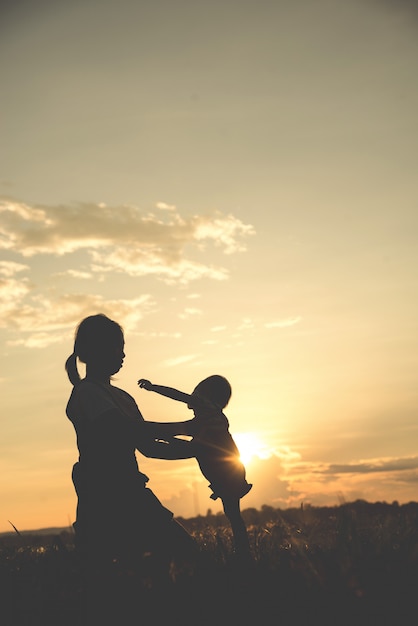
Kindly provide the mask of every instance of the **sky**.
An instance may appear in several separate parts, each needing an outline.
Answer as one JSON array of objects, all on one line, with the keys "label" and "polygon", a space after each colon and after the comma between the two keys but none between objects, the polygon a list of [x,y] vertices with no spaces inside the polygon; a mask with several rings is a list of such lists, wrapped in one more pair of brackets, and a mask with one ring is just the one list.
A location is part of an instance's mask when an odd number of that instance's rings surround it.
[{"label": "sky", "polygon": [[[233,394],[226,412],[254,488],[241,502],[242,507],[332,506],[357,499],[404,503],[418,499],[418,196],[416,167],[418,155],[418,10],[415,2],[404,0],[116,0],[9,0],[0,5],[0,79],[2,98],[0,121],[0,386],[2,413],[0,436],[0,532],[72,525],[76,503],[70,471],[77,458],[75,434],[64,412],[71,388],[63,366],[72,349],[76,325],[87,315],[104,312],[125,329],[126,360],[114,383],[133,395],[146,419],[168,421],[192,417],[186,406],[138,388],[139,377],[190,392],[199,381],[214,372],[228,377]],[[149,460],[138,453],[139,468],[150,477],[149,485],[174,515],[186,517],[221,511],[194,461]]]}]

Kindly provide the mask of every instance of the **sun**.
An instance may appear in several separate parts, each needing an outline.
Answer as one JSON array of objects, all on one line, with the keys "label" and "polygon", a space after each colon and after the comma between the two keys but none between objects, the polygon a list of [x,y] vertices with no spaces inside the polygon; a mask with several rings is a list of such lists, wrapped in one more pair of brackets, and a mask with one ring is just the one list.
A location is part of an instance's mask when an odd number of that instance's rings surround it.
[{"label": "sun", "polygon": [[253,457],[266,458],[270,455],[267,453],[265,444],[261,440],[257,434],[250,432],[245,433],[238,433],[234,434],[234,438],[240,453],[240,458],[244,465],[248,465]]}]

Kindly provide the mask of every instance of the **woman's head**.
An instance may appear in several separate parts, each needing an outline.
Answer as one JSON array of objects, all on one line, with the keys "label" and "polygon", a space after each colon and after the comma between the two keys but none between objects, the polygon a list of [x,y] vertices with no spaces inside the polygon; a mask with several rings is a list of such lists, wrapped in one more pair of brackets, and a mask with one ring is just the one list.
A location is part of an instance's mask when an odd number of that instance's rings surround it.
[{"label": "woman's head", "polygon": [[193,393],[210,401],[218,405],[222,409],[226,407],[230,399],[232,392],[231,385],[225,377],[218,375],[212,375],[201,381],[194,389]]},{"label": "woman's head", "polygon": [[109,377],[117,372],[122,366],[124,356],[124,336],[122,327],[117,323],[103,314],[96,314],[84,318],[76,328],[73,354],[67,359],[66,368],[70,381],[74,384],[80,381],[76,362],[77,358],[86,365],[87,369],[105,377]]}]

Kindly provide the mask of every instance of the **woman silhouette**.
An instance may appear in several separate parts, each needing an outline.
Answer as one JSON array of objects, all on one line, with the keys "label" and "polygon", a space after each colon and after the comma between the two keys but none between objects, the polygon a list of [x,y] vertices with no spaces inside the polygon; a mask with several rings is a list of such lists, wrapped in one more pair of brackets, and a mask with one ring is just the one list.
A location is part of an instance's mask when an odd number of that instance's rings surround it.
[{"label": "woman silhouette", "polygon": [[[124,357],[124,335],[122,326],[101,313],[84,318],[77,327],[73,352],[66,362],[66,371],[73,388],[65,412],[75,428],[79,458],[73,468],[72,477],[78,500],[74,527],[77,550],[93,564],[118,561],[133,564],[147,551],[169,562],[176,548],[184,554],[196,549],[192,538],[183,527],[174,520],[172,512],[165,508],[147,485],[148,477],[138,470],[135,449],[148,457],[167,459],[191,458],[191,453],[186,441],[172,439],[175,435],[189,433],[188,422],[164,423],[146,422],[132,396],[111,383],[111,377],[122,368]],[[77,367],[77,359],[86,364],[86,376],[81,380]]]}]

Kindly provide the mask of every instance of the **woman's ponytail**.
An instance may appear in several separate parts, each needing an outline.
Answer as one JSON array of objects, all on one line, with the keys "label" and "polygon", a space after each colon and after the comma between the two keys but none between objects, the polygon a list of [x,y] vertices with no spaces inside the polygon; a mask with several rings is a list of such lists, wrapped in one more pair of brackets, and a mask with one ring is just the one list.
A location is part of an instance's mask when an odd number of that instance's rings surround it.
[{"label": "woman's ponytail", "polygon": [[80,382],[81,380],[77,367],[77,358],[75,353],[72,353],[68,358],[65,364],[65,368],[67,373],[68,378],[73,385],[74,386]]},{"label": "woman's ponytail", "polygon": [[123,330],[121,326],[103,314],[99,313],[85,318],[80,322],[76,330],[73,353],[68,358],[65,364],[65,368],[70,381],[75,387],[81,380],[77,367],[77,357],[81,363],[98,366],[100,364],[100,360],[107,350],[109,345],[118,345],[123,339]]}]

